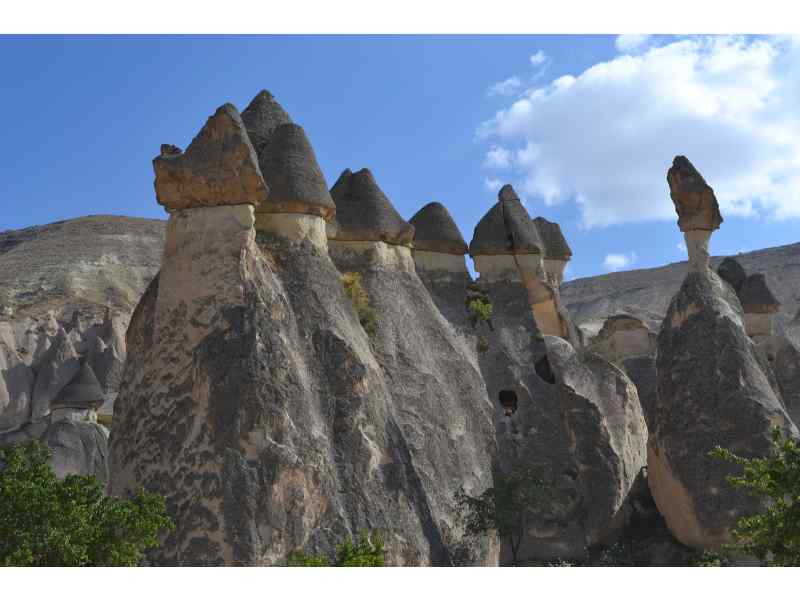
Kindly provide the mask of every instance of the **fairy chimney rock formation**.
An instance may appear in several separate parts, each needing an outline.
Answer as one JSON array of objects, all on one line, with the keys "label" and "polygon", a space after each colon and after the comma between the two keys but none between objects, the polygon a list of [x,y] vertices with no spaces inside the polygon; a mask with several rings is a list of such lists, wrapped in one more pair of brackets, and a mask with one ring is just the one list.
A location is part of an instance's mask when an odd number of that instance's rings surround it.
[{"label": "fairy chimney rock formation", "polygon": [[620,362],[627,358],[631,357],[655,354],[655,336],[641,319],[625,314],[620,314],[609,317],[604,323],[600,331],[592,340],[590,348],[611,362]]},{"label": "fairy chimney rock formation", "polygon": [[773,332],[773,316],[780,309],[780,304],[767,285],[766,278],[762,272],[747,276],[739,292],[739,297],[744,313],[744,323],[747,334],[756,341],[771,336]]},{"label": "fairy chimney rock formation", "polygon": [[708,243],[712,232],[719,228],[723,220],[713,190],[685,156],[676,156],[667,174],[670,195],[678,215],[678,225],[684,236],[688,254],[690,271],[704,271],[708,269],[709,263]]},{"label": "fairy chimney rock formation", "polygon": [[417,270],[432,273],[454,273],[460,275],[467,273],[464,257],[467,251],[467,246],[458,228],[446,207],[437,202],[431,202],[419,210],[408,222],[414,227],[413,254]]},{"label": "fairy chimney rock formation", "polygon": [[[714,272],[696,263],[688,272],[679,291],[672,299],[657,339],[657,407],[648,417],[651,432],[648,444],[648,481],[653,497],[671,532],[683,544],[698,548],[712,548],[730,541],[730,530],[740,517],[759,509],[759,501],[730,486],[726,478],[737,470],[735,466],[709,457],[708,452],[718,445],[746,456],[764,456],[771,451],[771,429],[776,426],[793,435],[798,433],[773,386],[758,349],[746,335],[742,306],[732,285],[727,284]],[[684,158],[678,157],[668,175],[684,232],[703,231],[710,234],[722,221],[710,188]],[[770,300],[756,279],[754,300],[768,304]],[[747,293],[749,277],[741,290]]]},{"label": "fairy chimney rock formation", "polygon": [[233,105],[225,104],[218,109],[183,153],[176,153],[170,150],[156,157],[153,162],[156,177],[155,188],[158,201],[169,213],[190,208],[248,205],[257,206],[267,199],[269,190],[261,174],[257,157],[239,113]]},{"label": "fairy chimney rock formation", "polygon": [[480,282],[489,284],[506,281],[521,281],[525,284],[531,308],[539,328],[543,334],[559,336],[577,344],[574,328],[560,303],[557,286],[547,280],[543,262],[545,246],[536,226],[511,185],[505,184],[499,192],[497,203],[484,215],[475,228],[473,238],[469,246],[469,252],[480,275]]},{"label": "fairy chimney rock formation", "polygon": [[354,173],[349,169],[345,169],[330,191],[336,206],[336,215],[329,223],[327,232],[330,252],[334,262],[345,264],[367,261],[379,264],[392,264],[409,271],[414,269],[411,247],[415,228],[401,217],[379,186],[370,170],[365,168]]},{"label": "fairy chimney rock formation", "polygon": [[558,223],[552,222],[542,217],[536,217],[533,221],[544,246],[544,254],[543,265],[545,274],[549,282],[556,286],[560,286],[563,281],[564,269],[572,256],[572,252],[564,236]]},{"label": "fairy chimney rock formation", "polygon": [[746,271],[736,259],[732,257],[726,257],[717,268],[717,273],[724,281],[730,285],[737,295],[739,295],[747,277]]},{"label": "fairy chimney rock formation", "polygon": [[84,421],[96,422],[96,410],[103,404],[105,397],[95,373],[87,361],[83,360],[77,374],[58,394],[51,404],[52,416],[51,421],[67,420]]}]

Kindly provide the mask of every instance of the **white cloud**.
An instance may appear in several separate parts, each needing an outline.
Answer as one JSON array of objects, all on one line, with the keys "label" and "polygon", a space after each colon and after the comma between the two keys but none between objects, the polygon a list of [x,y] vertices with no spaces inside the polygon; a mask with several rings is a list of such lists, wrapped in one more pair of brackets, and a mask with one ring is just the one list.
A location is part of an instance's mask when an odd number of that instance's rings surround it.
[{"label": "white cloud", "polygon": [[687,252],[687,248],[684,242],[680,241],[679,241],[676,246],[679,251],[683,252]]},{"label": "white cloud", "polygon": [[534,66],[539,66],[545,63],[547,59],[547,55],[541,50],[540,50],[535,53],[529,57],[530,63]]},{"label": "white cloud", "polygon": [[627,254],[617,254],[615,253],[607,254],[603,262],[605,268],[611,271],[618,271],[626,268],[636,263],[638,257],[634,251]]},{"label": "white cloud", "polygon": [[501,146],[493,145],[487,153],[483,164],[484,168],[495,169],[508,169],[511,165],[511,161],[512,155],[510,151]]},{"label": "white cloud", "polygon": [[622,223],[676,218],[664,176],[675,154],[686,154],[713,187],[724,215],[753,216],[781,219],[800,217],[800,51],[800,38],[748,39],[727,36],[686,38],[634,55],[625,55],[594,65],[578,75],[563,75],[546,84],[525,90],[522,96],[477,128],[478,139],[489,139],[512,152],[514,166],[519,169],[520,192],[549,204],[574,201],[581,214],[581,223],[585,228]]},{"label": "white cloud", "polygon": [[651,36],[644,34],[623,34],[616,37],[615,44],[618,51],[625,53],[630,53],[639,50],[647,43]]},{"label": "white cloud", "polygon": [[507,96],[512,95],[519,91],[523,86],[522,82],[518,77],[514,76],[503,81],[493,84],[487,91],[487,96]]}]

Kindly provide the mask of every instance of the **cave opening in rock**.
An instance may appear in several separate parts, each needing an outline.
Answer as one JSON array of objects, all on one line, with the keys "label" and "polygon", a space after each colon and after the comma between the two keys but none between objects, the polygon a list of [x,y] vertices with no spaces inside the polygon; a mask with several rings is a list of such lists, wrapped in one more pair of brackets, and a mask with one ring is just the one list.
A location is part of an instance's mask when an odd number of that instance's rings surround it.
[{"label": "cave opening in rock", "polygon": [[538,376],[546,382],[550,384],[556,384],[555,376],[551,368],[548,357],[545,355],[535,363],[534,368]]},{"label": "cave opening in rock", "polygon": [[501,390],[499,393],[499,400],[500,404],[503,408],[505,416],[512,416],[517,409],[518,401],[516,392],[512,390]]}]

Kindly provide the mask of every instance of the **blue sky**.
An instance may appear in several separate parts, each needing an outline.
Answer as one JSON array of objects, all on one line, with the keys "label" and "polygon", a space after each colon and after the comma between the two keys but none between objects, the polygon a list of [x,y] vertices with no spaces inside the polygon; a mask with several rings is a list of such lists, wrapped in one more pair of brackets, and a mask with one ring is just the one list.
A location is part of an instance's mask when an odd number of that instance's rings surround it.
[{"label": "blue sky", "polygon": [[154,197],[151,161],[163,142],[185,147],[218,105],[232,101],[241,111],[262,87],[270,90],[308,134],[330,186],[344,168],[369,167],[405,219],[426,203],[437,199],[449,208],[468,242],[480,217],[492,206],[500,183],[513,182],[532,214],[559,221],[575,253],[568,275],[576,278],[619,268],[649,267],[685,258],[664,176],[675,154],[687,154],[718,193],[726,221],[712,239],[712,253],[725,254],[800,241],[800,139],[796,106],[800,105],[799,44],[792,39],[565,36],[322,37],[313,36],[225,37],[0,37],[0,67],[7,91],[0,98],[4,118],[0,130],[0,231],[90,214],[112,214],[166,218]]}]

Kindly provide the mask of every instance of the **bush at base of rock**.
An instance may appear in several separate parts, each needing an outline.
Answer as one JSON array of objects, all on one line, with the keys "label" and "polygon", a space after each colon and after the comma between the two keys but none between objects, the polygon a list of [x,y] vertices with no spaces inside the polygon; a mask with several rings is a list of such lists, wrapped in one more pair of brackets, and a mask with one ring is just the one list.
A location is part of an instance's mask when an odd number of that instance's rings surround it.
[{"label": "bush at base of rock", "polygon": [[325,567],[329,566],[344,567],[384,567],[385,553],[382,536],[377,532],[368,533],[362,532],[357,541],[350,539],[337,546],[335,559],[332,565],[326,556],[308,555],[301,551],[297,551],[290,554],[287,560],[287,566],[294,567]]},{"label": "bush at base of rock", "polygon": [[50,465],[51,450],[35,441],[28,444],[0,448],[0,566],[137,566],[143,560],[146,550],[157,546],[159,533],[174,526],[166,514],[164,500],[159,496],[143,492],[129,499],[104,496],[102,487],[94,476],[69,475],[62,481],[58,480]]}]

